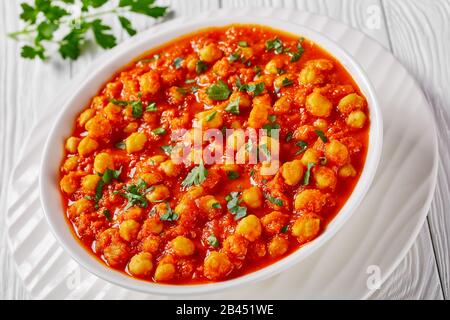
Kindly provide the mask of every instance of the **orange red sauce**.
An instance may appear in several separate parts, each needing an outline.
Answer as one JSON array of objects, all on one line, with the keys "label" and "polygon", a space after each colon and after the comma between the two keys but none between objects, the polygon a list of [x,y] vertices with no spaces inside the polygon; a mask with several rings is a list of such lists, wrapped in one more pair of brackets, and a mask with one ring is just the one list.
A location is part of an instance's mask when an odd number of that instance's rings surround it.
[{"label": "orange red sauce", "polygon": [[[86,248],[109,266],[135,277],[160,283],[189,284],[224,280],[241,276],[266,266],[290,254],[322,233],[331,219],[338,213],[354,189],[364,165],[368,145],[369,119],[367,104],[357,85],[339,62],[310,40],[261,26],[245,25],[233,25],[203,30],[172,41],[159,48],[152,50],[117,74],[102,88],[76,119],[72,136],[66,140],[66,155],[61,165],[60,182],[67,217],[75,233]],[[187,129],[185,142],[190,140],[194,124],[204,129],[256,128],[280,129],[279,140],[266,137],[252,144],[260,150],[271,144],[279,144],[279,152],[265,158],[275,162],[279,154],[279,170],[269,175],[263,174],[264,164],[178,163],[169,155],[176,143],[170,135],[178,129]],[[236,152],[249,152],[249,141],[235,145]],[[207,147],[211,141],[204,141],[202,147]],[[224,137],[229,143],[234,138]]]}]

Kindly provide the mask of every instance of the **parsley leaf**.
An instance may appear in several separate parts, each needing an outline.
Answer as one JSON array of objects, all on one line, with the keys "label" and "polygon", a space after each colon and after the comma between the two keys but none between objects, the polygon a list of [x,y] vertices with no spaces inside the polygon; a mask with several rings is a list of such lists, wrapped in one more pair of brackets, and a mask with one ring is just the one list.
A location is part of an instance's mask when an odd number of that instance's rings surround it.
[{"label": "parsley leaf", "polygon": [[157,110],[157,106],[155,102],[153,102],[147,105],[149,106],[146,107],[146,111],[149,112],[156,112]]},{"label": "parsley leaf", "polygon": [[210,235],[207,239],[208,243],[213,247],[216,248],[220,247],[218,246],[220,245],[218,240],[216,236],[214,235]]},{"label": "parsley leaf", "polygon": [[112,218],[110,210],[106,209],[105,208],[102,212],[102,213],[106,218],[110,223],[112,220]]},{"label": "parsley leaf", "polygon": [[283,44],[281,40],[282,39],[276,38],[274,39],[268,40],[266,43],[266,50],[269,51],[274,50],[275,53],[279,54],[283,52]]},{"label": "parsley leaf", "polygon": [[247,92],[249,93],[253,92],[253,94],[255,97],[262,93],[264,90],[265,86],[264,82],[260,82],[256,84],[248,84],[246,88]]},{"label": "parsley leaf", "polygon": [[136,119],[141,118],[143,114],[143,109],[142,102],[140,101],[133,101],[135,102],[131,102],[132,110],[132,116]]},{"label": "parsley leaf", "polygon": [[126,145],[124,141],[120,141],[116,143],[115,146],[115,147],[119,149],[124,150],[126,149]]},{"label": "parsley leaf", "polygon": [[227,176],[229,180],[235,180],[239,178],[240,176],[238,172],[234,171],[229,171],[228,173],[227,171]]},{"label": "parsley leaf", "polygon": [[271,194],[267,193],[265,193],[265,195],[266,199],[277,206],[281,206],[280,207],[284,205],[283,201],[281,199],[273,197]]},{"label": "parsley leaf", "polygon": [[170,145],[165,145],[161,146],[161,148],[165,153],[169,155],[171,154],[174,147]]},{"label": "parsley leaf", "polygon": [[123,16],[118,16],[119,21],[121,25],[130,36],[132,36],[136,34],[137,32],[133,27],[131,21],[125,17]]},{"label": "parsley leaf", "polygon": [[201,74],[202,73],[208,69],[208,64],[201,60],[198,60],[196,63],[196,72],[197,74]]},{"label": "parsley leaf", "polygon": [[316,130],[314,131],[318,136],[324,143],[328,142],[328,140],[323,131],[319,130]]},{"label": "parsley leaf", "polygon": [[207,115],[207,117],[205,119],[206,122],[210,122],[211,121],[216,117],[217,113],[217,112],[215,109],[214,111]]},{"label": "parsley leaf", "polygon": [[204,166],[203,162],[201,162],[198,166],[194,167],[188,174],[184,180],[181,185],[184,187],[189,187],[193,185],[199,185],[203,183],[206,179],[208,175],[208,172]]},{"label": "parsley leaf", "polygon": [[166,206],[166,213],[160,216],[160,220],[163,221],[174,221],[178,220],[179,217],[178,214],[176,214],[170,206],[170,205],[167,201],[165,202]]},{"label": "parsley leaf", "polygon": [[270,161],[271,157],[271,154],[268,148],[267,144],[263,144],[259,146],[259,150],[262,152],[266,159],[266,161]]},{"label": "parsley leaf", "polygon": [[237,97],[236,99],[229,102],[227,106],[226,106],[224,110],[227,112],[237,115],[239,115],[240,111],[239,107],[240,103],[240,97]]},{"label": "parsley leaf", "polygon": [[309,184],[310,180],[311,173],[311,169],[313,168],[315,164],[313,162],[309,162],[307,166],[307,171],[305,173],[304,178],[303,185],[306,185],[305,186]]},{"label": "parsley leaf", "polygon": [[239,199],[240,193],[241,192],[231,192],[230,194],[226,196],[227,206],[227,207],[231,214],[233,214],[235,220],[239,220],[247,215],[247,208],[245,207],[240,206],[242,200]]},{"label": "parsley leaf", "polygon": [[173,60],[173,65],[175,68],[176,69],[180,69],[182,66],[182,62],[185,60],[181,57],[178,57]]},{"label": "parsley leaf", "polygon": [[238,44],[239,47],[248,47],[248,45],[247,41],[239,41]]},{"label": "parsley leaf", "polygon": [[153,187],[147,188],[147,183],[143,180],[140,177],[135,184],[131,184],[127,186],[121,191],[116,193],[128,200],[128,202],[124,209],[126,211],[131,207],[136,205],[145,209],[148,205],[148,201],[145,195],[153,189]]},{"label": "parsley leaf", "polygon": [[158,135],[162,135],[166,134],[166,129],[165,129],[161,127],[157,128],[151,131],[155,134]]},{"label": "parsley leaf", "polygon": [[223,80],[219,80],[214,84],[206,89],[206,92],[211,99],[214,100],[227,100],[231,93],[231,92],[228,86]]},{"label": "parsley leaf", "polygon": [[297,142],[296,141],[296,145],[301,149],[297,151],[295,155],[299,155],[306,151],[306,150],[308,146],[308,145],[305,141],[301,141],[301,140]]},{"label": "parsley leaf", "polygon": [[108,49],[113,47],[117,44],[115,36],[107,32],[111,31],[111,27],[107,25],[103,24],[101,19],[95,19],[91,24],[94,35],[94,37],[97,43],[103,48]]}]

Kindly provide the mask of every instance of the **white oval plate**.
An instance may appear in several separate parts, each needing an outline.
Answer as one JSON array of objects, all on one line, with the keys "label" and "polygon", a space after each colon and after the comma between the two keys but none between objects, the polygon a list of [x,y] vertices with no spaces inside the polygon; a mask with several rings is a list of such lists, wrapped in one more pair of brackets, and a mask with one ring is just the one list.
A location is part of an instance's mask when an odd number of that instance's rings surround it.
[{"label": "white oval plate", "polygon": [[[188,298],[244,299],[249,298],[362,298],[370,295],[370,289],[366,284],[369,271],[379,268],[383,280],[389,275],[404,256],[416,237],[423,223],[430,204],[436,180],[437,168],[437,145],[433,119],[423,94],[404,68],[382,47],[359,32],[335,21],[314,15],[283,10],[263,9],[250,9],[233,12],[234,16],[274,17],[307,26],[334,40],[347,50],[365,70],[376,89],[383,115],[385,137],[382,161],[371,189],[355,214],[332,240],[299,264],[270,279],[233,290],[208,296]],[[111,285],[82,270],[58,245],[48,229],[40,207],[37,189],[37,169],[40,149],[55,117],[53,113],[66,97],[61,98],[51,106],[50,114],[33,129],[25,153],[13,172],[10,189],[13,193],[7,215],[8,239],[19,273],[31,295],[36,298],[165,298],[161,296],[139,294]],[[228,17],[232,10],[222,10],[200,16],[196,19]],[[169,23],[171,27],[183,25],[187,20],[179,18]],[[155,32],[169,26],[165,23],[147,32]],[[70,92],[80,81],[73,81],[73,85],[63,92]]]}]

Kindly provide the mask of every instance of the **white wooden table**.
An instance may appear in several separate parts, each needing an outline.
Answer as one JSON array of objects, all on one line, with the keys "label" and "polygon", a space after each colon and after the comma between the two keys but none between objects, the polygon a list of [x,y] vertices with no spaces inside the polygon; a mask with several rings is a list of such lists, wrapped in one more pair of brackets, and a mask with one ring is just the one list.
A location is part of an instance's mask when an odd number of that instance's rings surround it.
[{"label": "white wooden table", "polygon": [[[437,189],[429,215],[415,243],[399,266],[372,298],[379,299],[448,299],[450,295],[450,182],[450,89],[450,0],[274,0],[180,0],[162,1],[158,3],[170,5],[176,16],[185,16],[212,9],[251,6],[268,6],[304,10],[334,18],[361,30],[376,39],[403,63],[420,84],[433,108],[439,132],[440,163]],[[19,29],[19,0],[0,0],[0,299],[25,299],[29,297],[16,274],[9,256],[3,229],[9,174],[18,156],[18,151],[31,127],[54,96],[70,79],[100,52],[91,52],[74,63],[55,59],[51,63],[33,62],[20,59],[18,45],[5,37],[5,33]],[[149,27],[152,21],[139,21],[140,29]]]}]

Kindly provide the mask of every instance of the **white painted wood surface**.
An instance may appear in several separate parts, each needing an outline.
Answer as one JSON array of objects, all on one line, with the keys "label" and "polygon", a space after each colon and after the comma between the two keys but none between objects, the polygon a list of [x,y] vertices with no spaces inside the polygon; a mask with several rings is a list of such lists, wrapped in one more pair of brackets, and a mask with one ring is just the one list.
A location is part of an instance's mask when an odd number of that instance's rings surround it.
[{"label": "white painted wood surface", "polygon": [[[439,299],[448,298],[450,293],[450,266],[449,255],[450,227],[449,206],[450,150],[449,145],[450,129],[450,93],[448,87],[450,77],[450,0],[442,0],[302,0],[166,0],[159,3],[169,4],[174,11],[174,16],[191,15],[211,9],[250,6],[269,6],[305,10],[337,19],[361,30],[378,41],[395,55],[410,71],[424,90],[433,108],[439,130],[441,162],[437,190],[429,216],[417,240],[403,261],[372,298],[381,299]],[[8,177],[16,159],[20,148],[30,128],[57,92],[99,52],[94,50],[72,64],[58,59],[48,63],[25,61],[19,58],[19,46],[5,37],[5,33],[19,29],[19,0],[0,0],[0,299],[27,299],[28,295],[15,273],[8,251],[3,230]],[[149,27],[153,22],[147,19],[139,19],[138,26],[142,29]]]}]

